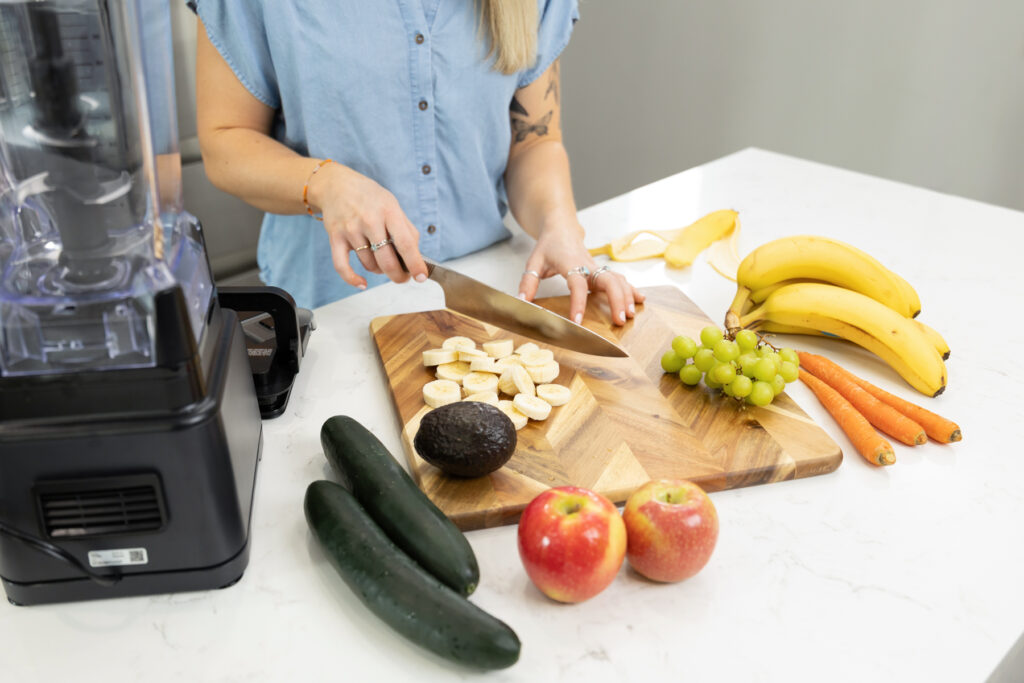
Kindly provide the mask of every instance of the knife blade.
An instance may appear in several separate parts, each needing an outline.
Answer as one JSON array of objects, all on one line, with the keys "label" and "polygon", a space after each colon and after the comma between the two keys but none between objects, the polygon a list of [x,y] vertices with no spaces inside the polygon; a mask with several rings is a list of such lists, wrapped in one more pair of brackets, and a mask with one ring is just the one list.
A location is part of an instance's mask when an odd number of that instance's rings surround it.
[{"label": "knife blade", "polygon": [[628,357],[628,352],[596,333],[540,306],[503,292],[467,276],[425,259],[429,278],[438,283],[444,292],[446,306],[450,309],[473,318],[502,328],[508,331],[574,351],[592,355],[612,357]]}]

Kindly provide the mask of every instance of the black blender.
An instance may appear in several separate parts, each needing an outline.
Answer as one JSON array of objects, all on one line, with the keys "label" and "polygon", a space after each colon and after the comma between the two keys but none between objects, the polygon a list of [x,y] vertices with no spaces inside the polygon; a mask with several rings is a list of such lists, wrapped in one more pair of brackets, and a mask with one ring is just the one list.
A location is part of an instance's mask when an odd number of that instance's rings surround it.
[{"label": "black blender", "polygon": [[183,210],[173,88],[170,8],[166,0],[6,0],[0,4],[0,578],[10,602],[23,605],[224,587],[238,580],[247,566],[254,487],[263,438],[260,414],[245,339],[235,311],[225,308],[213,283],[198,222]]}]

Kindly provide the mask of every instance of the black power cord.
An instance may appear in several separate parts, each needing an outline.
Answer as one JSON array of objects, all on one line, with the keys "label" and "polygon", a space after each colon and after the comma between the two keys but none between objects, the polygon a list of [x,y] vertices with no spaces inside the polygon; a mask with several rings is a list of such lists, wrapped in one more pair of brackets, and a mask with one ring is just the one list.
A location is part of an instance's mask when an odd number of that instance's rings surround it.
[{"label": "black power cord", "polygon": [[4,534],[23,543],[29,547],[58,560],[65,562],[99,585],[106,587],[111,587],[118,583],[122,578],[120,573],[104,574],[98,573],[83,564],[71,554],[58,546],[32,535],[14,528],[0,521],[0,534]]}]

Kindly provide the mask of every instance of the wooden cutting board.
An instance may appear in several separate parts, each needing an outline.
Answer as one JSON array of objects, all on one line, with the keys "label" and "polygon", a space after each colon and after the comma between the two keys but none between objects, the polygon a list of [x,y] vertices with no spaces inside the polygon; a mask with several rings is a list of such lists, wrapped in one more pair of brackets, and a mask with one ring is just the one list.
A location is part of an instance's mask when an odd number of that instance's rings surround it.
[{"label": "wooden cutting board", "polygon": [[[783,392],[768,408],[744,407],[702,385],[687,388],[675,375],[663,373],[659,360],[675,335],[684,334],[698,339],[700,329],[713,322],[675,286],[644,288],[647,298],[634,320],[617,329],[611,325],[605,304],[590,299],[583,324],[626,348],[631,358],[615,359],[580,354],[537,342],[541,347],[551,349],[562,370],[555,382],[572,388],[572,399],[564,406],[554,408],[547,421],[532,421],[518,432],[517,450],[504,467],[485,477],[466,479],[449,477],[419,458],[412,445],[421,417],[430,410],[422,399],[422,386],[434,378],[434,369],[422,366],[422,351],[439,347],[448,336],[467,336],[480,344],[491,339],[514,338],[516,346],[531,340],[444,309],[376,318],[370,325],[403,427],[402,443],[412,476],[429,497],[463,530],[515,523],[528,501],[547,488],[570,484],[592,489],[621,504],[634,489],[652,478],[687,478],[712,491],[818,475],[836,470],[842,459],[840,447]],[[537,300],[539,304],[565,316],[568,312],[568,296]]]}]

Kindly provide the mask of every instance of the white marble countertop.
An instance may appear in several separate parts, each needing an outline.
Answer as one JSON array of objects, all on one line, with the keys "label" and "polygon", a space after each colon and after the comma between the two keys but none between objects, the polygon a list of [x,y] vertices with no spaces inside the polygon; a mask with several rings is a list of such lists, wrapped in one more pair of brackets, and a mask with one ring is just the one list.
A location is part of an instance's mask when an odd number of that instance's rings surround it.
[{"label": "white marble countertop", "polygon": [[[924,320],[943,333],[952,348],[947,392],[927,405],[959,422],[966,437],[956,445],[897,446],[898,464],[885,469],[869,467],[805,387],[796,382],[788,391],[842,446],[846,460],[834,474],[712,494],[721,523],[719,545],[703,572],[682,584],[654,585],[624,567],[610,589],[586,603],[570,606],[549,602],[529,583],[517,556],[514,526],[469,532],[483,578],[472,600],[514,627],[524,644],[519,664],[488,677],[507,681],[672,679],[742,681],[984,681],[1024,630],[1024,455],[1024,413],[1019,362],[1012,358],[1024,342],[1019,281],[1024,239],[1024,214],[750,148],[581,211],[590,246],[638,228],[664,229],[681,226],[714,209],[732,207],[742,214],[741,255],[768,239],[799,232],[831,235],[862,247],[908,279],[922,295]],[[301,506],[305,486],[316,478],[334,478],[320,451],[319,427],[328,416],[347,413],[365,423],[402,460],[398,419],[367,327],[373,316],[437,308],[443,299],[436,284],[381,287],[316,311],[318,322],[285,416],[264,423],[265,443],[257,484],[250,564],[241,582],[226,590],[26,608],[0,604],[0,681],[283,681],[446,680],[481,677],[418,649],[377,621],[334,574],[306,529]],[[660,260],[619,265],[639,286],[673,283],[719,321],[735,288],[701,260],[690,268],[672,273]],[[450,264],[454,268],[513,293],[532,241],[519,233],[510,241]],[[870,356],[824,340],[800,339],[803,348],[822,350],[860,374],[912,400],[921,399],[891,371]],[[564,280],[545,282],[542,294],[564,294]]]}]

